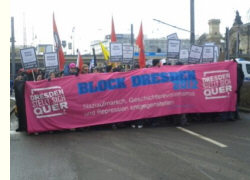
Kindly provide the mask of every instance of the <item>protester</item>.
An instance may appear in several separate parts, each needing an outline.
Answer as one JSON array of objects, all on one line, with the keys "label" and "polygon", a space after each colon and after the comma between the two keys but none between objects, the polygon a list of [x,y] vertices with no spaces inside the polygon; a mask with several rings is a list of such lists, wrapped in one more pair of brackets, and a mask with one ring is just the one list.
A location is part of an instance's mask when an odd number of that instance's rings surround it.
[{"label": "protester", "polygon": [[12,95],[13,91],[13,89],[14,81],[12,80],[10,80],[10,95]]},{"label": "protester", "polygon": [[64,71],[62,71],[59,73],[59,77],[64,77]]},{"label": "protester", "polygon": [[233,61],[237,63],[237,92],[236,90],[237,95],[236,110],[234,114],[234,118],[235,120],[239,120],[240,118],[238,109],[240,102],[240,91],[243,84],[244,79],[245,77],[244,78],[244,73],[243,73],[241,65],[234,59],[235,60]]},{"label": "protester", "polygon": [[37,81],[43,80],[43,75],[42,74],[38,74],[36,78],[36,82]]},{"label": "protester", "polygon": [[16,115],[18,119],[18,129],[17,127],[16,131],[26,131],[27,129],[26,116],[25,105],[24,94],[25,82],[27,79],[23,76],[26,74],[23,70],[19,70],[19,71],[16,78],[14,82],[14,88],[16,103]]},{"label": "protester", "polygon": [[88,72],[88,65],[84,64],[83,64],[80,71],[81,74],[87,74]]},{"label": "protester", "polygon": [[106,68],[106,71],[107,73],[112,72],[112,65],[108,65]]},{"label": "protester", "polygon": [[152,63],[153,67],[160,67],[160,60],[158,59],[153,59]]},{"label": "protester", "polygon": [[72,75],[78,75],[79,69],[78,70],[75,64],[76,63],[70,63],[69,66],[69,74]]},{"label": "protester", "polygon": [[56,78],[56,73],[53,71],[49,73],[49,79],[51,80],[55,78]]}]

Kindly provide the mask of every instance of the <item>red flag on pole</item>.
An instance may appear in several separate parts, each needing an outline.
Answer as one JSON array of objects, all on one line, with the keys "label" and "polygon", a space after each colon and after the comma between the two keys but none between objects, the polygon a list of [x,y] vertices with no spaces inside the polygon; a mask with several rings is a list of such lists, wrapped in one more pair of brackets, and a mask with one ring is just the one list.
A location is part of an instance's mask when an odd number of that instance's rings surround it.
[{"label": "red flag on pole", "polygon": [[144,48],[143,39],[143,35],[142,22],[141,24],[138,36],[136,42],[137,46],[138,44],[139,50],[139,62],[140,68],[144,68],[145,66],[145,57]]},{"label": "red flag on pole", "polygon": [[111,42],[116,42],[117,39],[116,38],[115,30],[114,26],[113,15],[112,17],[112,23],[111,36]]},{"label": "red flag on pole", "polygon": [[53,32],[55,43],[57,53],[58,51],[59,65],[59,69],[61,72],[64,68],[64,65],[65,61],[64,54],[62,48],[61,43],[58,32],[54,16],[54,12],[53,15]]},{"label": "red flag on pole", "polygon": [[83,64],[83,60],[81,56],[80,52],[78,49],[78,54],[76,66],[77,67],[80,69],[81,69]]}]

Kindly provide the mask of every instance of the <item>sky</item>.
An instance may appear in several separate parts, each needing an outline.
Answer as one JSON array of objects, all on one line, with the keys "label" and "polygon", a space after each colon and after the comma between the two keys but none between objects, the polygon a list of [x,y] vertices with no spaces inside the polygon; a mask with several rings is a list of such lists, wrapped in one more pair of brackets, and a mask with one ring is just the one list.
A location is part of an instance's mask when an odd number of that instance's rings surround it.
[{"label": "sky", "polygon": [[[113,15],[116,34],[130,33],[131,24],[133,24],[134,30],[134,38],[138,35],[140,24],[142,21],[144,36],[151,38],[161,38],[173,33],[177,33],[179,38],[191,38],[188,32],[178,30],[152,20],[158,19],[167,23],[189,30],[190,28],[190,0],[142,0],[144,1],[128,0],[124,1],[118,0],[72,0],[68,1],[56,0],[45,0],[41,1],[31,0],[11,0],[10,5],[11,9],[10,14],[14,17],[15,25],[15,37],[17,46],[23,44],[24,40],[24,29],[26,29],[26,34],[27,44],[54,44],[52,22],[52,16],[54,11],[58,31],[61,40],[65,40],[72,43],[71,35],[74,39],[75,49],[79,49],[82,54],[90,52],[90,45],[92,40],[104,40],[105,35],[111,34],[111,19]],[[230,0],[194,0],[195,4],[195,35],[199,36],[209,31],[208,20],[213,19],[221,19],[220,31],[223,36],[227,27],[231,27],[235,17],[236,10],[238,10],[244,24],[250,21],[250,0],[240,0],[234,1]],[[74,33],[72,33],[73,26],[75,29]]]}]

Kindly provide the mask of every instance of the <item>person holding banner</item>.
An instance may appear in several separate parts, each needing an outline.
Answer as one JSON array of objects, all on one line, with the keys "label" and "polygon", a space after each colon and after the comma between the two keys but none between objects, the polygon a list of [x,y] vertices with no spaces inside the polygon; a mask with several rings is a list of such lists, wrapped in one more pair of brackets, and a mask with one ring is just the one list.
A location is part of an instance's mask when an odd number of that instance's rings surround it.
[{"label": "person holding banner", "polygon": [[18,128],[15,130],[18,131],[26,131],[27,129],[26,115],[25,106],[24,95],[25,81],[28,79],[23,76],[26,75],[24,71],[22,69],[20,70],[19,71],[17,77],[14,82],[14,86],[13,86],[15,94],[16,104],[16,108],[15,113],[18,119]]},{"label": "person holding banner", "polygon": [[87,74],[88,72],[88,65],[84,64],[83,64],[80,71],[80,74]]},{"label": "person holding banner", "polygon": [[69,74],[72,75],[78,75],[79,69],[78,70],[75,64],[76,63],[70,63],[69,66]]},{"label": "person holding banner", "polygon": [[153,59],[152,63],[153,67],[160,67],[160,60],[158,59]]},{"label": "person holding banner", "polygon": [[236,61],[237,65],[237,89],[236,93],[237,93],[236,110],[234,114],[234,119],[239,120],[240,118],[239,114],[238,109],[240,102],[240,91],[243,84],[244,78],[245,78],[242,68],[240,64],[239,65],[235,59],[234,60],[235,63]]},{"label": "person holding banner", "polygon": [[49,81],[53,79],[56,78],[56,73],[54,71],[50,71],[52,72],[49,72],[48,78],[48,82]]},{"label": "person holding banner", "polygon": [[38,74],[36,78],[36,82],[37,81],[43,80],[43,75],[42,74]]}]

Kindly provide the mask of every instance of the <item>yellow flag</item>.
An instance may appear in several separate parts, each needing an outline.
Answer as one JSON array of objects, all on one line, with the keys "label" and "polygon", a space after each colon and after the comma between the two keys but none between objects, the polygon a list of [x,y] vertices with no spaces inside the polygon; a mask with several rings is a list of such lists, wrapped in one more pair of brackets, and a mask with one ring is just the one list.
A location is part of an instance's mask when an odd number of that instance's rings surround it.
[{"label": "yellow flag", "polygon": [[110,54],[109,56],[109,52],[101,42],[100,43],[100,44],[103,54],[105,60],[109,60]]}]

